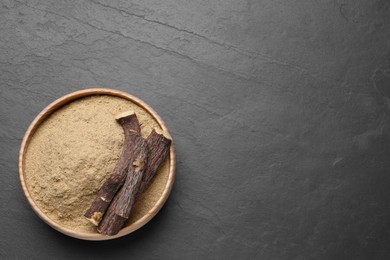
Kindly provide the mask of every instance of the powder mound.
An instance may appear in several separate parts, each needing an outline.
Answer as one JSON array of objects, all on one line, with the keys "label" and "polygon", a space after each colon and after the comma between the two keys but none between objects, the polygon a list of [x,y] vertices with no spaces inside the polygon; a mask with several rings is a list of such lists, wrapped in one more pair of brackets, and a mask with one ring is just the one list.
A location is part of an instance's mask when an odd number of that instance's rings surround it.
[{"label": "powder mound", "polygon": [[[74,230],[92,233],[97,233],[96,228],[82,216],[96,195],[103,182],[109,177],[121,152],[123,145],[123,129],[115,120],[116,115],[131,110],[135,112],[141,124],[141,130],[143,137],[147,137],[154,127],[161,130],[158,124],[150,114],[142,108],[130,101],[122,98],[106,95],[96,95],[75,100],[56,111],[45,120],[36,131],[27,148],[25,159],[25,175],[27,187],[34,202],[51,219],[61,225]],[[169,161],[168,159],[160,169],[150,187],[135,205],[128,224],[135,222],[153,207],[161,195],[167,181],[169,172]]]}]

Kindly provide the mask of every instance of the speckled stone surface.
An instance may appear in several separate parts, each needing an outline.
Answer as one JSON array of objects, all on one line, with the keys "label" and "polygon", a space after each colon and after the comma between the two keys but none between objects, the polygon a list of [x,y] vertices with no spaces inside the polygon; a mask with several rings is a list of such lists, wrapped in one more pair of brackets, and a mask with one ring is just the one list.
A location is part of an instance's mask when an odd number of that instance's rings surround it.
[{"label": "speckled stone surface", "polygon": [[[390,2],[383,0],[262,1],[116,0],[59,1],[49,0],[0,0],[0,227],[0,259],[390,259]],[[90,87],[108,87],[125,91],[141,98],[157,110],[169,127],[177,149],[177,178],[169,200],[160,213],[147,226],[124,238],[107,242],[91,242],[78,240],[62,235],[45,224],[35,215],[24,198],[18,179],[17,163],[19,146],[24,133],[33,119],[47,104],[67,93]]]}]

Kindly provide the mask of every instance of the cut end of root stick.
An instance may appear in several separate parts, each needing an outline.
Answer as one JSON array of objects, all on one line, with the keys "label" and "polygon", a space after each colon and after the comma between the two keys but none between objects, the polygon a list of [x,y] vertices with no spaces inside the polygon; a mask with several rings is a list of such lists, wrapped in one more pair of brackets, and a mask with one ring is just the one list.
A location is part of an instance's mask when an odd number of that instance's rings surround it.
[{"label": "cut end of root stick", "polygon": [[127,111],[122,113],[121,113],[115,116],[115,119],[118,120],[122,118],[124,118],[132,115],[136,113],[133,111]]},{"label": "cut end of root stick", "polygon": [[98,226],[102,218],[103,214],[102,212],[94,212],[91,218],[87,218],[90,222],[96,226]]}]

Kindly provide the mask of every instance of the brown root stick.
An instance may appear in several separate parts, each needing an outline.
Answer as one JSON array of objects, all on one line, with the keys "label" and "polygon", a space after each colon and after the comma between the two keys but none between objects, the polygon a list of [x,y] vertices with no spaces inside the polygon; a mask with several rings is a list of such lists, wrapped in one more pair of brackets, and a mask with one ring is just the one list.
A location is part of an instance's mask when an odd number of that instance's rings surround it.
[{"label": "brown root stick", "polygon": [[118,233],[123,226],[130,215],[136,196],[139,186],[141,182],[147,161],[148,149],[146,140],[140,137],[141,143],[137,152],[137,157],[131,162],[129,166],[128,171],[125,182],[120,191],[116,194],[107,211],[103,218],[98,227],[98,231],[102,234],[107,235],[114,235]]},{"label": "brown root stick", "polygon": [[134,158],[134,152],[140,144],[139,138],[140,134],[140,125],[136,115],[132,112],[126,112],[116,117],[117,122],[123,127],[124,133],[124,144],[122,152],[111,175],[104,183],[100,189],[97,196],[89,208],[84,215],[89,220],[95,225],[98,225],[116,193],[123,184],[126,177],[126,171],[130,161]]}]

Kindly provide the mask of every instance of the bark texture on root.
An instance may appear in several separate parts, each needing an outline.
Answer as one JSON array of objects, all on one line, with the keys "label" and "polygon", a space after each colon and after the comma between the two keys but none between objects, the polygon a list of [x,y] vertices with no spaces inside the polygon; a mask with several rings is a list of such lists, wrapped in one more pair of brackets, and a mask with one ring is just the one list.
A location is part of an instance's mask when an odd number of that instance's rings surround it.
[{"label": "bark texture on root", "polygon": [[147,156],[141,153],[138,161],[133,162],[129,166],[128,174],[125,182],[122,188],[116,195],[99,225],[98,230],[101,234],[112,236],[118,233],[125,224],[131,213],[131,210],[134,204],[139,198],[143,192],[147,189],[156,173],[168,156],[170,151],[171,140],[166,137],[162,134],[158,134],[154,129],[145,142],[147,148]]},{"label": "bark texture on root", "polygon": [[146,140],[149,148],[148,160],[146,165],[145,170],[137,196],[137,198],[146,191],[150,184],[152,179],[156,174],[158,170],[168,156],[170,152],[171,140],[166,137],[162,134],[158,134],[153,128],[153,130]]},{"label": "bark texture on root", "polygon": [[123,149],[116,165],[111,175],[104,183],[100,189],[97,196],[92,203],[90,207],[84,215],[87,219],[91,221],[94,225],[98,225],[116,193],[123,184],[126,177],[126,172],[129,164],[134,158],[134,153],[141,144],[140,139],[140,125],[137,117],[133,112],[128,112],[117,116],[116,118],[117,122],[121,125],[124,131],[124,144]]},{"label": "bark texture on root", "polygon": [[125,182],[120,191],[116,194],[103,218],[98,227],[98,231],[102,234],[107,235],[113,235],[117,234],[124,225],[131,213],[131,210],[135,201],[136,195],[144,173],[145,168],[147,161],[148,153],[147,142],[143,138],[139,138],[141,144],[136,152],[137,156],[129,165],[127,174]]}]

